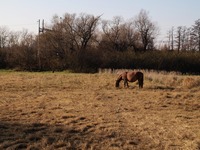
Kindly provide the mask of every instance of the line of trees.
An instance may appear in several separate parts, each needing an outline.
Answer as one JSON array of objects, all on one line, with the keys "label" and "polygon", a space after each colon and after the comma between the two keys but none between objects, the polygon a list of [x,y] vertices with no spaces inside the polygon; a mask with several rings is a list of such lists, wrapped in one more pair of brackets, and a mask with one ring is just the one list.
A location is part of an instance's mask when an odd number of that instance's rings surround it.
[{"label": "line of trees", "polygon": [[168,33],[168,46],[165,46],[165,48],[172,50],[177,50],[178,52],[183,51],[199,51],[200,53],[200,19],[197,19],[192,27],[180,26],[179,26],[175,29],[173,26],[172,28]]},{"label": "line of trees", "polygon": [[[150,18],[148,14],[145,10],[141,10],[137,16],[133,19],[126,21],[121,17],[115,17],[111,20],[104,20],[99,16],[84,14],[79,15],[66,13],[63,17],[53,16],[51,24],[42,29],[42,33],[37,35],[31,34],[26,30],[19,32],[11,32],[5,27],[0,27],[0,68],[8,68],[31,71],[58,70],[62,70],[69,69],[76,72],[94,72],[98,70],[98,68],[132,68],[155,69],[175,71],[199,73],[198,68],[200,64],[199,60],[200,56],[200,35],[200,20],[197,20],[190,30],[190,34],[186,33],[186,28],[180,27],[177,30],[177,35],[172,42],[171,38],[175,34],[169,34],[169,44],[162,47],[157,51],[154,43],[159,31],[157,26]],[[177,52],[181,52],[183,53],[169,52],[160,50],[176,50],[171,43],[176,43]],[[177,64],[171,64],[171,68],[165,64],[168,62],[173,62]],[[180,66],[187,65],[187,67],[182,67]]]}]

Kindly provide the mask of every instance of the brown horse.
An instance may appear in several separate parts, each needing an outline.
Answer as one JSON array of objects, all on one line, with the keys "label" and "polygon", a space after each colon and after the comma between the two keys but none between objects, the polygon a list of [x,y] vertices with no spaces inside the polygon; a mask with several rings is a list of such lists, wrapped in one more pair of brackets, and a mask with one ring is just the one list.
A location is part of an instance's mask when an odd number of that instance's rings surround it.
[{"label": "brown horse", "polygon": [[128,82],[134,82],[138,80],[139,86],[139,88],[143,88],[143,73],[141,72],[137,72],[131,71],[133,72],[124,72],[118,76],[117,80],[116,81],[116,85],[114,86],[119,87],[119,84],[121,80],[124,80],[124,87],[127,87],[125,86],[129,87],[128,84]]}]

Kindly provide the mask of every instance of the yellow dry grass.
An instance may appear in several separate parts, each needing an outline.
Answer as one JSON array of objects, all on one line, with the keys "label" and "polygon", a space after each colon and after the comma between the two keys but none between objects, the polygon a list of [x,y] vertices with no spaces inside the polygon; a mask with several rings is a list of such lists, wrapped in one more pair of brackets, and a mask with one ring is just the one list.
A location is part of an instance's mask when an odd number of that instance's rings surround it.
[{"label": "yellow dry grass", "polygon": [[94,74],[76,74],[63,72],[59,73],[40,73],[10,72],[6,71],[0,73],[0,149],[84,149],[103,149],[128,149],[135,149],[176,150],[196,150],[200,149],[200,76],[184,76],[173,73],[160,73],[144,71],[145,79],[143,89],[138,89],[137,83],[131,83],[129,89],[124,89],[121,82],[120,88],[116,89],[114,86],[117,75],[117,71],[114,73],[106,72]]}]

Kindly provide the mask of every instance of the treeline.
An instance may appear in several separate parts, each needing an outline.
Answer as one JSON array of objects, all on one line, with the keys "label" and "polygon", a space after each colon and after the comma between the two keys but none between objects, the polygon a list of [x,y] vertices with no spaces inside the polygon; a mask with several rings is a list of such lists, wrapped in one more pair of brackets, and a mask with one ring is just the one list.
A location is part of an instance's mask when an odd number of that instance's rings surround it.
[{"label": "treeline", "polygon": [[183,40],[184,35],[182,33],[174,39],[173,43],[179,43],[172,48],[172,40],[158,49],[155,45],[155,39],[158,34],[158,28],[154,22],[152,22],[145,10],[141,10],[141,12],[133,19],[126,21],[121,17],[114,17],[113,20],[104,20],[100,18],[103,16],[96,16],[85,14],[81,14],[79,15],[66,13],[63,17],[54,16],[51,23],[47,26],[39,28],[39,34],[37,35],[32,34],[25,30],[21,32],[10,32],[6,27],[0,27],[0,69],[11,69],[31,71],[46,71],[50,70],[54,71],[69,70],[76,72],[96,72],[100,68],[132,68],[149,69],[173,71],[179,71],[185,73],[193,73],[200,74],[200,20],[197,20],[191,28],[190,36],[188,36]]},{"label": "treeline", "polygon": [[[168,38],[167,45],[168,45],[167,49],[173,50],[177,50],[178,52],[183,51],[196,51],[194,50],[200,51],[200,19],[195,21],[194,25],[191,26],[193,27],[179,26],[176,28],[172,27],[168,32],[167,36]],[[165,46],[166,48],[166,45]]]}]

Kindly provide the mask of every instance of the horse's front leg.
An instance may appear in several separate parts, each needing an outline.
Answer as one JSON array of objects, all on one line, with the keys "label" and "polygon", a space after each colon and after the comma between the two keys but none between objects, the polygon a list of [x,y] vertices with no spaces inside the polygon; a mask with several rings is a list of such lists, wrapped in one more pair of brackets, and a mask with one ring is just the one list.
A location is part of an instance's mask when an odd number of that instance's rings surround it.
[{"label": "horse's front leg", "polygon": [[129,88],[128,81],[127,82],[127,88]]},{"label": "horse's front leg", "polygon": [[128,80],[126,79],[124,79],[124,89],[126,86],[129,87],[128,84]]}]

